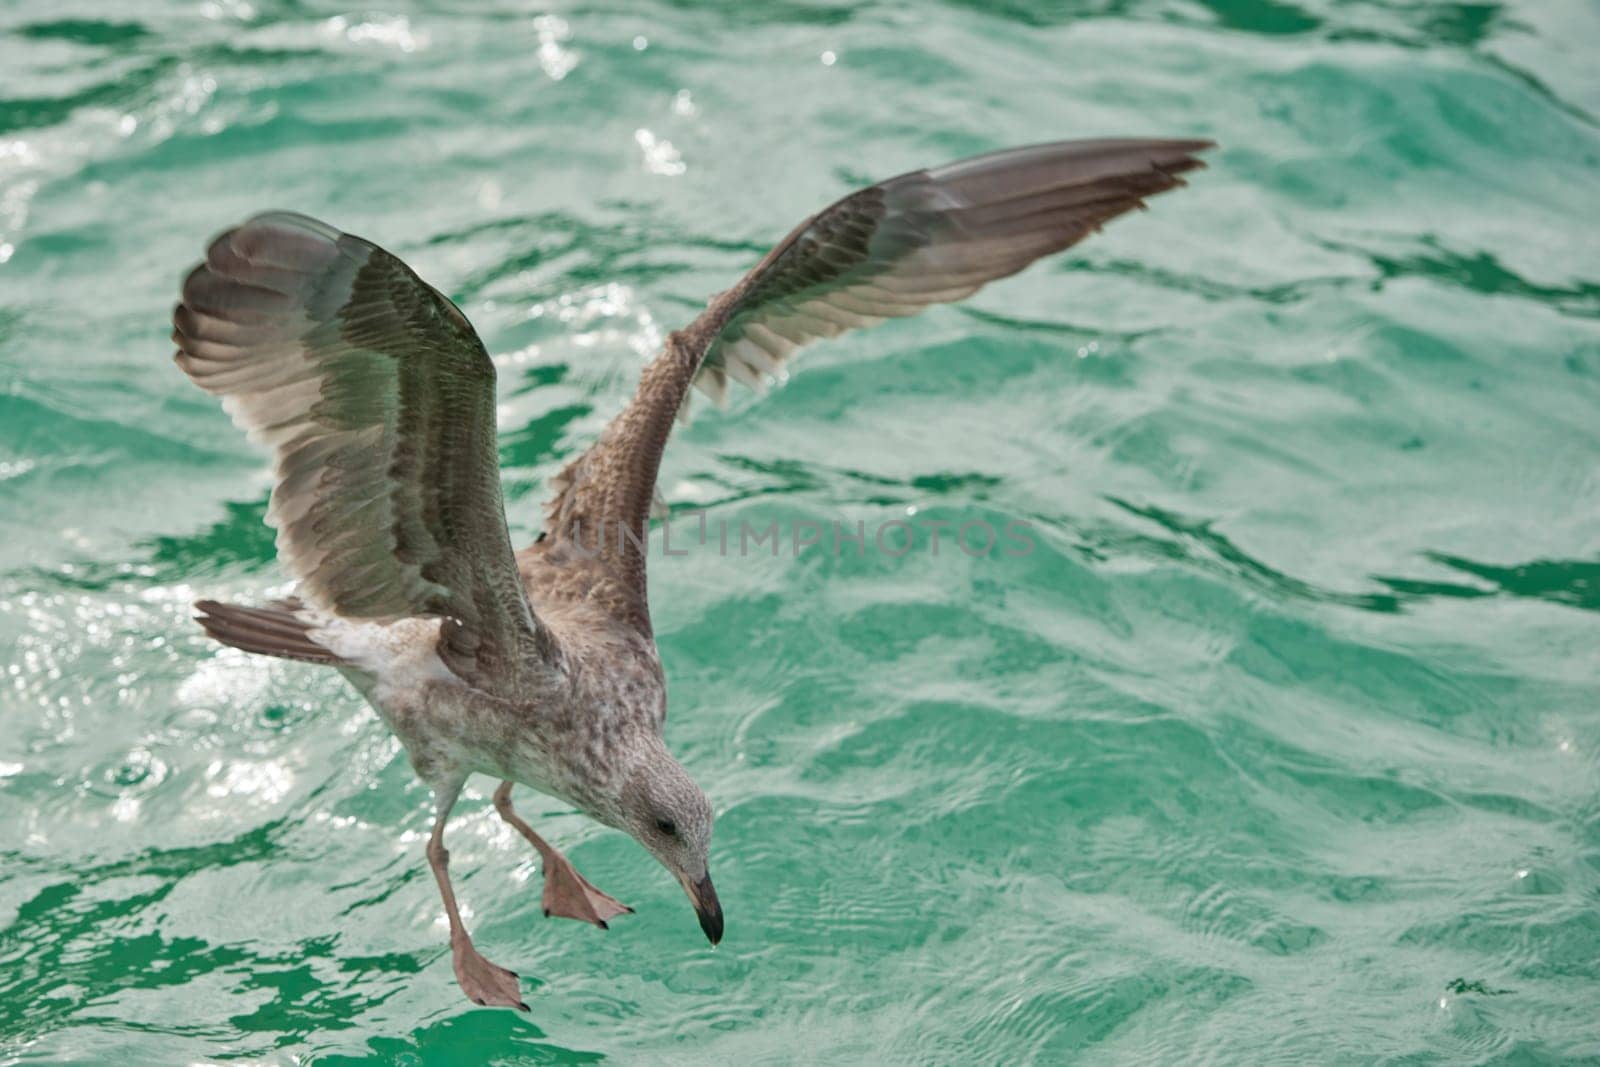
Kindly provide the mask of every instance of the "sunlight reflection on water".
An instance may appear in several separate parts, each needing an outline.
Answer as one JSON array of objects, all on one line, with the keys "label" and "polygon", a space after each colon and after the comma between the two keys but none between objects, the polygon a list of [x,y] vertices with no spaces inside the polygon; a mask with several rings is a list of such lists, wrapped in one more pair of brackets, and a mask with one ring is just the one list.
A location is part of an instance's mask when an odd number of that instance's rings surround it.
[{"label": "sunlight reflection on water", "polygon": [[[1599,153],[1591,6],[1567,3],[1007,4],[559,8],[410,3],[369,10],[225,0],[134,8],[91,1],[57,13],[19,4],[0,16],[0,597],[0,1062],[794,1061],[1187,1062],[1198,1048],[1220,1061],[1577,1062],[1600,1044],[1595,630],[1600,306],[1587,220]],[[528,977],[531,1017],[475,1011],[458,999],[422,851],[431,809],[395,740],[338,676],[209,646],[190,621],[196,596],[255,602],[289,593],[262,521],[271,469],[170,366],[165,323],[182,273],[221,226],[270,205],[309,211],[387,244],[462,305],[494,355],[510,519],[520,541],[536,532],[546,483],[631,395],[642,360],[804,215],[862,182],[992,148],[1054,137],[1168,132],[1218,137],[1210,171],[1069,254],[950,308],[812,350],[785,389],[678,429],[662,479],[671,503],[739,522],[1027,519],[1040,545],[1026,560],[830,555],[652,560],[652,603],[672,695],[668,738],[712,794],[729,939],[706,951],[678,889],[631,843],[526,790],[517,803],[596,880],[640,910],[605,933],[542,919],[537,858],[489,809],[489,781],[469,789],[450,837],[464,905],[479,936]]]}]

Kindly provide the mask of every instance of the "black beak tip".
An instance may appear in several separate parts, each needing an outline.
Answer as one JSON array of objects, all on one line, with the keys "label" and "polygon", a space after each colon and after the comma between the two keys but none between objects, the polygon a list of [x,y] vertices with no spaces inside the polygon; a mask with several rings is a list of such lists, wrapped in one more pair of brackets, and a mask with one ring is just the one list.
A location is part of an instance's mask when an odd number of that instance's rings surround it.
[{"label": "black beak tip", "polygon": [[718,944],[723,936],[724,922],[721,910],[719,909],[698,912],[700,925],[710,943],[714,946]]},{"label": "black beak tip", "polygon": [[695,884],[693,897],[697,916],[701,927],[713,947],[721,941],[724,931],[724,917],[716,892],[709,876]]}]

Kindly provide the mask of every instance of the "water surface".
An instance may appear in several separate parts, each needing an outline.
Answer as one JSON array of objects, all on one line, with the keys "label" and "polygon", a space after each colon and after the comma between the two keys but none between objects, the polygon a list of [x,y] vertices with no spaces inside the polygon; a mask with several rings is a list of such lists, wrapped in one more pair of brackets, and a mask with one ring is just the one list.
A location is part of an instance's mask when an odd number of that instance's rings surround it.
[{"label": "water surface", "polygon": [[[0,7],[0,1062],[59,1064],[601,1062],[644,1063],[1569,1062],[1600,1058],[1600,283],[1596,269],[1600,14],[1583,0],[1453,3],[1215,0],[531,5],[500,0],[345,8],[319,0],[67,1]],[[785,389],[699,417],[671,446],[662,484],[672,504],[726,522],[1028,521],[1036,546],[1027,556],[855,552],[655,559],[651,593],[673,701],[668,737],[719,808],[715,864],[730,934],[709,951],[677,886],[632,843],[531,794],[522,807],[595,882],[639,909],[607,933],[541,918],[535,858],[494,817],[480,781],[453,823],[456,881],[484,953],[525,974],[530,1016],[472,1009],[454,987],[438,901],[421,856],[430,799],[373,713],[336,677],[208,646],[187,617],[196,596],[258,600],[284,591],[266,528],[267,465],[170,363],[166,320],[180,278],[213,232],[267,206],[304,210],[387,245],[460,303],[499,359],[502,458],[516,538],[535,535],[546,482],[625,401],[644,358],[799,219],[856,184],[978,151],[1049,138],[1120,134],[1212,136],[1224,144],[1190,188],[974,301],[817,348]]]}]

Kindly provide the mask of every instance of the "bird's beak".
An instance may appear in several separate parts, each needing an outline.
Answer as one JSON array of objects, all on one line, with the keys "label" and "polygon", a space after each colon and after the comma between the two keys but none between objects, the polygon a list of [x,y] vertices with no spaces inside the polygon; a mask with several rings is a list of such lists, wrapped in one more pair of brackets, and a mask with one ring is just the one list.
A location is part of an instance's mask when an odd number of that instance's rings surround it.
[{"label": "bird's beak", "polygon": [[709,874],[695,883],[684,879],[683,883],[696,912],[701,927],[711,944],[716,945],[722,938],[724,927],[723,912],[715,889]]}]

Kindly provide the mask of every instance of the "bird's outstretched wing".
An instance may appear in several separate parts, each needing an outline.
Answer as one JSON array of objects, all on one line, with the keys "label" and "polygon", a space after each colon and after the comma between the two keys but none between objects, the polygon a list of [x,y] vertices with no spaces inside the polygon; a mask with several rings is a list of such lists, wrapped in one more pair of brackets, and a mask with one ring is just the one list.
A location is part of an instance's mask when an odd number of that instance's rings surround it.
[{"label": "bird's outstretched wing", "polygon": [[[643,541],[662,451],[692,383],[721,402],[729,377],[758,388],[808,342],[969,296],[988,282],[1016,273],[1040,257],[1065,249],[1148,197],[1183,184],[1179,174],[1203,166],[1195,154],[1213,145],[1203,140],[1099,140],[1054,143],[1003,151],[900,176],[850,194],[796,227],[734,288],[717,296],[689,327],[670,336],[665,351],[645,370],[636,396],[589,450],[566,468],[556,483],[545,539],[522,554],[534,592],[601,599],[648,631]],[[559,584],[534,572],[543,561],[560,562],[570,576]]]},{"label": "bird's outstretched wing", "polygon": [[453,304],[385,250],[303,215],[269,212],[218,236],[186,281],[174,317],[177,364],[202,388],[219,397],[237,425],[273,451],[277,475],[266,520],[277,529],[277,552],[312,608],[347,618],[373,620],[436,615],[444,619],[440,653],[455,673],[493,692],[541,653],[543,637],[521,589],[503,510],[496,441],[495,369],[472,327]]}]

